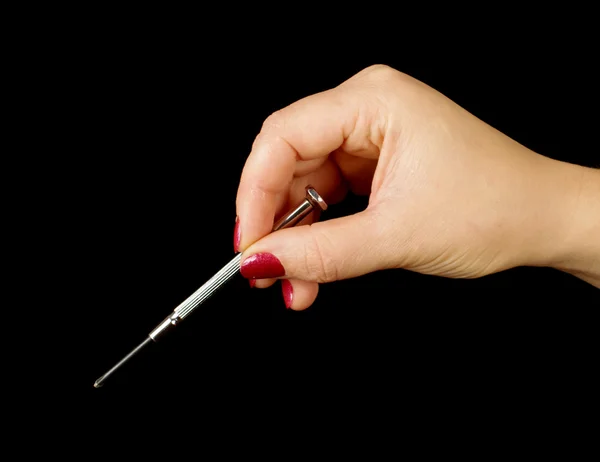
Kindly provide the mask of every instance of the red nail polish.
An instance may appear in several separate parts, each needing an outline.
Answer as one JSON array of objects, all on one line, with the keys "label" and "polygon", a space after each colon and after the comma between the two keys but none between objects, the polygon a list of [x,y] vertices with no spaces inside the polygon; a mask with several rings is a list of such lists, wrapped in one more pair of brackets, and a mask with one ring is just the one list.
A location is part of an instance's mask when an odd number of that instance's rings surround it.
[{"label": "red nail polish", "polygon": [[239,222],[239,217],[236,217],[234,232],[233,242],[234,252],[237,253],[239,252],[239,248],[241,239],[240,229]]},{"label": "red nail polish", "polygon": [[291,283],[288,279],[283,279],[281,282],[281,286],[284,300],[286,308],[290,309],[292,304],[293,298],[293,287]]},{"label": "red nail polish", "polygon": [[256,279],[249,279],[249,282],[250,288],[254,288],[256,284]]},{"label": "red nail polish", "polygon": [[241,265],[240,269],[242,276],[248,279],[254,278],[259,279],[280,277],[285,275],[285,271],[280,261],[273,255],[269,253],[258,253],[246,258]]}]

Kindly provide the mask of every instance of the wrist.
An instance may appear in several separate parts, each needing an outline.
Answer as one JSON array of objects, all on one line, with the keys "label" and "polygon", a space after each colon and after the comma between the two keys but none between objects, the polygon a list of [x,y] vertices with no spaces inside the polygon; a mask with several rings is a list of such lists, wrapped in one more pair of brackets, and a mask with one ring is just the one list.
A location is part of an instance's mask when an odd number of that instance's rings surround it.
[{"label": "wrist", "polygon": [[570,273],[600,288],[600,170],[578,166],[572,166],[577,172],[578,182],[570,188],[571,202],[573,206],[570,220],[564,226],[566,232],[564,238],[565,245],[562,253],[556,261],[553,267]]},{"label": "wrist", "polygon": [[540,190],[545,192],[537,199],[544,202],[537,205],[542,214],[539,223],[540,229],[536,229],[533,238],[537,241],[533,248],[531,265],[536,266],[546,266],[570,273],[600,288],[600,170],[544,158]]}]

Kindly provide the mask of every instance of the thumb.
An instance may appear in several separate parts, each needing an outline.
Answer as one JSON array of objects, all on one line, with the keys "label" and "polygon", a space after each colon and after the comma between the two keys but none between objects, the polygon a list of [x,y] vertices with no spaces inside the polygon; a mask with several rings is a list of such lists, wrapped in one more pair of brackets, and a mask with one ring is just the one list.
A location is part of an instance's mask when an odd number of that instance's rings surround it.
[{"label": "thumb", "polygon": [[242,255],[241,275],[249,279],[280,278],[292,278],[321,283],[356,277],[385,267],[388,253],[385,249],[385,228],[376,214],[368,209],[362,212],[345,217],[277,231],[266,236],[249,247]]}]

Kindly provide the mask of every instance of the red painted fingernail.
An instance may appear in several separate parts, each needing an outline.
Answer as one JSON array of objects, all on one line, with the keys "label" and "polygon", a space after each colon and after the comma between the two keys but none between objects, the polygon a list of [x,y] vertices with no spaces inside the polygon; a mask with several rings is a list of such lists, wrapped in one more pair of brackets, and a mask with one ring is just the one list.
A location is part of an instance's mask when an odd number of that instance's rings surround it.
[{"label": "red painted fingernail", "polygon": [[250,288],[254,288],[256,284],[256,279],[249,279],[249,282]]},{"label": "red painted fingernail", "polygon": [[286,275],[285,274],[285,270],[280,261],[273,255],[269,253],[258,253],[246,258],[241,265],[240,269],[242,276],[248,279],[255,278],[255,279],[274,278]]},{"label": "red painted fingernail", "polygon": [[292,304],[293,298],[293,287],[291,283],[288,279],[283,279],[281,282],[282,291],[285,304],[286,308],[290,309]]},{"label": "red painted fingernail", "polygon": [[241,239],[240,229],[239,222],[239,217],[236,217],[234,232],[233,242],[234,252],[237,253],[239,252],[239,248]]}]

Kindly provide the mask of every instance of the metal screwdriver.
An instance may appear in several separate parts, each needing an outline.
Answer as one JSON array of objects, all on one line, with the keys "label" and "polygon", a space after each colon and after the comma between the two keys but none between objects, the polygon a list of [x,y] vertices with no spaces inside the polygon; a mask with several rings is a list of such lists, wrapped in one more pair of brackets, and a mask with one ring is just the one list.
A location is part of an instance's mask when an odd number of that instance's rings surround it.
[{"label": "metal screwdriver", "polygon": [[[103,375],[95,381],[94,387],[98,388],[103,385],[107,378],[147,345],[152,342],[156,342],[168,332],[172,331],[180,322],[188,316],[199,306],[239,273],[242,253],[238,253],[235,257],[203,285],[179,305],[156,327],[150,332],[146,339]],[[318,212],[324,211],[328,208],[326,203],[311,185],[305,187],[306,193],[305,199],[295,208],[291,210],[274,225],[273,231],[295,226],[314,210]]]}]

